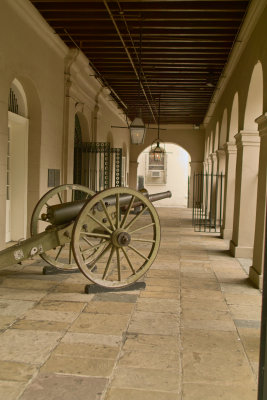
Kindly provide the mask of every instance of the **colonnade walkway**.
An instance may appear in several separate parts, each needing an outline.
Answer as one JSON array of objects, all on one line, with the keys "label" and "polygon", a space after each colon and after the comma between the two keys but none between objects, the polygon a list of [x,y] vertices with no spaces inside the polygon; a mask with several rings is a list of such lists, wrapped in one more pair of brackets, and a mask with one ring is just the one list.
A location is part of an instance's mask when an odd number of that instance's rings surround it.
[{"label": "colonnade walkway", "polygon": [[250,285],[244,268],[238,260],[229,256],[228,249],[229,243],[212,234],[194,232],[191,223],[191,211],[183,208],[158,208],[162,229],[162,241],[158,256],[144,279],[145,288],[138,286],[115,292],[97,290],[91,294],[84,294],[84,287],[88,283],[81,273],[42,275],[43,261],[36,259],[1,271],[0,292],[0,398],[6,400],[191,400],[256,400],[261,307],[261,293]]}]

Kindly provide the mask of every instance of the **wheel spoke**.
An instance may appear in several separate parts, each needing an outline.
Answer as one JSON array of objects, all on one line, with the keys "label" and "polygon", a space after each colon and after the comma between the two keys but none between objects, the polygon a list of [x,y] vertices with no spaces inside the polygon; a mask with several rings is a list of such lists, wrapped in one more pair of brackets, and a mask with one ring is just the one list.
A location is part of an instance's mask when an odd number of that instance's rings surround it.
[{"label": "wheel spoke", "polygon": [[134,247],[130,245],[127,246],[136,253],[143,258],[148,261],[150,259],[147,257],[142,253]]},{"label": "wheel spoke", "polygon": [[117,229],[119,228],[120,214],[120,208],[119,197],[119,193],[116,193],[116,225]]},{"label": "wheel spoke", "polygon": [[123,218],[123,220],[121,224],[121,228],[124,228],[124,226],[128,217],[134,201],[135,197],[136,196],[132,196],[132,197],[131,201],[130,201],[126,212]]},{"label": "wheel spoke", "polygon": [[156,226],[155,225],[154,221],[153,223],[151,223],[142,227],[136,229],[132,231],[129,231],[129,234],[132,234],[143,229],[145,229],[152,226]]},{"label": "wheel spoke", "polygon": [[121,281],[121,268],[120,261],[119,248],[116,248],[117,258],[117,263],[118,277],[118,281]]},{"label": "wheel spoke", "polygon": [[112,231],[101,222],[90,214],[91,213],[86,214],[92,219],[99,225],[104,228],[104,229],[110,233],[112,233]]},{"label": "wheel spoke", "polygon": [[134,217],[126,227],[125,229],[128,230],[142,215],[148,208],[147,206],[145,207],[144,207],[142,211]]},{"label": "wheel spoke", "polygon": [[131,237],[131,241],[137,241],[142,242],[155,243],[155,240],[151,239],[145,239],[135,238]]},{"label": "wheel spoke", "polygon": [[61,204],[63,203],[63,201],[59,193],[57,193],[57,195]]},{"label": "wheel spoke", "polygon": [[111,243],[109,243],[109,245],[103,250],[104,251],[100,253],[92,263],[87,264],[87,266],[91,271],[92,269],[100,258],[108,251],[111,246]]},{"label": "wheel spoke", "polygon": [[69,266],[71,264],[72,256],[72,252],[71,245],[69,245]]},{"label": "wheel spoke", "polygon": [[105,245],[107,241],[106,240],[102,242],[97,244],[98,245],[95,245],[85,250],[81,251],[82,254],[87,253],[85,252],[90,251],[96,249],[97,249],[102,246],[104,246],[104,243]]},{"label": "wheel spoke", "polygon": [[100,202],[103,208],[105,214],[113,230],[115,230],[116,229],[111,219],[106,206],[103,200],[101,198]]},{"label": "wheel spoke", "polygon": [[135,271],[131,262],[129,258],[127,253],[123,247],[121,249],[131,269],[134,275],[136,272],[137,271]]},{"label": "wheel spoke", "polygon": [[93,246],[94,246],[87,238],[83,236],[82,238],[88,245]]},{"label": "wheel spoke", "polygon": [[60,248],[55,258],[56,262],[62,250],[65,246],[65,244],[61,246],[60,247]]},{"label": "wheel spoke", "polygon": [[110,235],[98,233],[90,232],[81,232],[81,235],[83,235],[91,237],[105,238],[109,239],[110,237]]},{"label": "wheel spoke", "polygon": [[105,278],[108,272],[109,268],[112,258],[113,255],[115,250],[114,245],[111,249],[111,251],[107,262],[106,267],[103,274],[102,279],[106,279]]},{"label": "wheel spoke", "polygon": [[[82,256],[84,260],[85,261],[86,261],[90,258],[94,256],[94,252],[93,254],[90,254],[86,257],[84,253],[89,250],[90,250],[92,249],[88,249],[83,252],[81,251]],[[98,249],[99,249],[103,246],[104,248],[106,244],[107,246],[107,241],[105,241],[98,245]],[[105,251],[105,248],[102,250]],[[103,252],[99,253],[102,254],[102,253]],[[97,250],[97,247],[96,248]]]}]

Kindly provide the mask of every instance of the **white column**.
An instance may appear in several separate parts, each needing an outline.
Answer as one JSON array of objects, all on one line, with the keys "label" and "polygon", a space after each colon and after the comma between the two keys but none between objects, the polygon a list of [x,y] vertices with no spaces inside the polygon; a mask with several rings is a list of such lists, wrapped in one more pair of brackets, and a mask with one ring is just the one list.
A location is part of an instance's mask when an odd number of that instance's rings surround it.
[{"label": "white column", "polygon": [[225,149],[218,149],[216,153],[217,153],[217,172],[220,173],[225,174],[225,166],[226,156]]},{"label": "white column", "polygon": [[64,125],[63,148],[63,157],[62,163],[63,161],[62,170],[62,183],[72,183],[73,181],[74,154],[74,145],[75,123],[75,115],[76,111],[75,106],[75,101],[71,96],[66,96],[65,101],[65,112]]},{"label": "white column", "polygon": [[211,188],[211,181],[210,177],[212,173],[212,154],[210,154],[207,160],[208,164],[208,167],[206,179],[205,186],[207,186],[206,195],[207,193],[206,204],[206,210],[209,214],[210,210],[210,206]]},{"label": "white column", "polygon": [[218,176],[216,177],[217,187],[217,222],[221,227],[223,218],[224,199],[225,169],[225,160],[226,158],[225,153],[225,149],[221,148],[217,150],[217,172]]},{"label": "white column", "polygon": [[140,164],[136,161],[130,161],[129,170],[129,187],[135,190],[137,189],[137,174],[138,164]]},{"label": "white column", "polygon": [[257,202],[256,215],[255,236],[254,241],[253,260],[253,264],[250,268],[249,276],[251,280],[257,287],[262,288],[263,280],[263,265],[264,261],[265,241],[265,229],[266,207],[267,174],[267,112],[255,120],[257,121],[259,127],[260,145],[259,166],[258,181]]},{"label": "white column", "polygon": [[222,228],[221,232],[224,239],[232,239],[233,227],[234,206],[235,196],[235,189],[236,167],[237,149],[235,143],[231,142],[228,142],[224,145],[226,156],[225,184],[224,196],[224,200],[223,221]]},{"label": "white column", "polygon": [[233,225],[233,236],[230,245],[230,252],[234,257],[247,258],[252,258],[253,250],[255,228],[256,208],[257,193],[258,175],[259,155],[260,138],[258,132],[253,132],[241,131],[235,136],[237,147],[236,180],[235,195],[234,220]]},{"label": "white column", "polygon": [[217,152],[215,152],[211,154],[212,165],[211,169],[211,173],[210,186],[211,184],[210,193],[210,216],[214,222],[217,220],[217,201],[216,197],[217,193],[216,192],[216,176],[218,168],[218,163]]},{"label": "white column", "polygon": [[6,196],[7,162],[7,155],[8,133],[8,108],[7,99],[4,101],[0,100],[0,179],[1,183],[0,190],[0,218],[2,222],[0,225],[0,249],[3,249],[5,246],[5,239],[6,203]]},{"label": "white column", "polygon": [[193,207],[193,200],[194,182],[194,175],[202,173],[203,167],[203,162],[197,161],[191,161],[190,163],[191,171],[190,176],[189,195],[188,207],[191,208]]}]

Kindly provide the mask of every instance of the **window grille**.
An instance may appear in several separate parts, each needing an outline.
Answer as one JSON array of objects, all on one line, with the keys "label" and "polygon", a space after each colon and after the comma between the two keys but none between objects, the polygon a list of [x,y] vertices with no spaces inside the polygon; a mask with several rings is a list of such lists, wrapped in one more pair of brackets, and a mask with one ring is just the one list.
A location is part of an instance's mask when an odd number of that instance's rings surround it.
[{"label": "window grille", "polygon": [[8,111],[12,112],[16,114],[19,114],[19,110],[17,97],[16,96],[13,90],[10,88],[9,96],[8,101]]}]

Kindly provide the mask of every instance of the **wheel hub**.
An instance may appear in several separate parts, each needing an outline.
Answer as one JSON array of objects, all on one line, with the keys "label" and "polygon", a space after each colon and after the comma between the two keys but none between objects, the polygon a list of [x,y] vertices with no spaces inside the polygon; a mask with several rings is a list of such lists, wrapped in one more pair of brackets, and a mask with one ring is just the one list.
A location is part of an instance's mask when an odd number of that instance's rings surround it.
[{"label": "wheel hub", "polygon": [[128,246],[129,245],[131,241],[131,237],[129,233],[123,230],[117,230],[113,233],[112,237],[112,241],[115,246],[120,247]]}]

